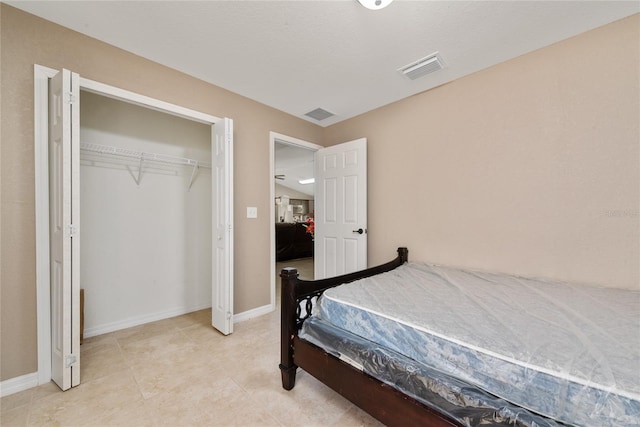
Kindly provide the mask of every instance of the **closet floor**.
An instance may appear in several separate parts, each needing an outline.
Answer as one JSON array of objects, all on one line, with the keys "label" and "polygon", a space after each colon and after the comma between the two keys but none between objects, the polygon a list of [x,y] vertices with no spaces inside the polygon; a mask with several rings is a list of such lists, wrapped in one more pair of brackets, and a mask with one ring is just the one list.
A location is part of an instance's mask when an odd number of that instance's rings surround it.
[{"label": "closet floor", "polygon": [[69,426],[259,426],[380,426],[378,422],[305,372],[299,371],[295,388],[288,393],[281,387],[279,365],[279,338],[280,308],[276,312],[236,324],[234,333],[225,338],[210,326],[211,310],[204,310],[111,333],[86,339],[81,347],[81,385],[62,393],[53,382],[2,398],[0,423],[3,427],[52,425]]}]

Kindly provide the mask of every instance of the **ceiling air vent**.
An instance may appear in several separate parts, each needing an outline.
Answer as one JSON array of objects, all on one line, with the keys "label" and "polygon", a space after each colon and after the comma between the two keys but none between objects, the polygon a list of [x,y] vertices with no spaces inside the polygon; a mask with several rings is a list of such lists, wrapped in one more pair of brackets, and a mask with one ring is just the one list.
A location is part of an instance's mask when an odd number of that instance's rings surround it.
[{"label": "ceiling air vent", "polygon": [[428,56],[398,69],[398,71],[410,79],[414,80],[425,75],[438,71],[444,68],[444,64],[439,55],[438,51]]},{"label": "ceiling air vent", "polygon": [[316,109],[305,114],[307,116],[319,121],[326,119],[335,115],[335,114],[321,108],[316,108]]}]

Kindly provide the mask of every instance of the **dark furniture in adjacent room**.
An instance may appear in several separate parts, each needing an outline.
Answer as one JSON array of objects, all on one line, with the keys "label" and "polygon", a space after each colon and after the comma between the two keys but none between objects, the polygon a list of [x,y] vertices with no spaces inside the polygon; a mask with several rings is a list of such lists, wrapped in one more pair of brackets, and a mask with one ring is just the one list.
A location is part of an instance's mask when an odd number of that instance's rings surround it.
[{"label": "dark furniture in adjacent room", "polygon": [[276,237],[276,262],[313,256],[313,241],[312,236],[307,230],[303,223],[276,223],[275,235]]}]

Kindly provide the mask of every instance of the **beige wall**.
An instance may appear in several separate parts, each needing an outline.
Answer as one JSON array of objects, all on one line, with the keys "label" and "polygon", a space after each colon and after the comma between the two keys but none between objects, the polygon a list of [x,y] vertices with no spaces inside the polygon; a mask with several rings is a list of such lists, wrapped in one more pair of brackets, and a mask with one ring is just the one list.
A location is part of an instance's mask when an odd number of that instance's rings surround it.
[{"label": "beige wall", "polygon": [[[270,298],[269,215],[273,202],[269,197],[269,132],[273,131],[317,143],[321,143],[323,131],[320,127],[157,64],[2,4],[1,9],[1,163],[1,318],[1,352],[0,381],[37,371],[36,325],[34,165],[33,108],[33,65],[38,64],[58,69],[64,67],[77,72],[84,77],[220,117],[229,117],[234,120],[235,168],[235,312],[242,312],[268,304]],[[246,206],[258,206],[259,220],[246,220]]]},{"label": "beige wall", "polygon": [[[37,370],[36,334],[33,115],[33,64],[72,69],[82,76],[234,121],[235,133],[236,313],[269,303],[269,213],[273,202],[269,197],[269,130],[318,143],[332,144],[367,135],[369,142],[369,197],[370,265],[389,259],[398,245],[408,245],[411,259],[632,288],[639,286],[639,87],[639,19],[638,15],[491,68],[449,84],[324,129],[193,78],[34,17],[2,4],[1,9],[1,214],[1,381]],[[245,206],[258,206],[259,220],[244,219]]]},{"label": "beige wall", "polygon": [[325,134],[325,145],[368,136],[369,204],[369,260],[373,265],[389,258],[397,245],[409,246],[410,259],[612,286],[639,289],[639,191],[640,181],[639,134],[640,14],[523,56],[328,128]]}]

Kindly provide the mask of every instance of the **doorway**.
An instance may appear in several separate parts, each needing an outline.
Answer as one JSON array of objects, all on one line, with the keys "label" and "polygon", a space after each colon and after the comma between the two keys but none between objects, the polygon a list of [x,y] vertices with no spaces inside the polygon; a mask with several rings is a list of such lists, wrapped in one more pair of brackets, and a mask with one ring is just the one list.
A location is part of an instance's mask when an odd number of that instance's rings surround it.
[{"label": "doorway", "polygon": [[[271,185],[270,198],[272,205],[270,211],[270,218],[271,236],[270,241],[271,263],[271,305],[274,310],[278,302],[276,292],[279,272],[276,266],[278,259],[290,258],[292,266],[298,266],[309,272],[305,279],[312,279],[313,269],[308,266],[309,262],[306,257],[302,261],[296,257],[300,254],[313,256],[313,243],[311,234],[305,235],[309,219],[314,217],[315,207],[315,184],[305,180],[314,178],[314,158],[315,152],[323,147],[313,143],[277,133],[270,132],[270,179]],[[284,249],[287,253],[279,257],[276,245],[276,227],[279,223],[281,228],[288,228],[282,231],[292,239],[297,238],[293,235],[297,233],[298,245],[294,241]],[[309,246],[307,240],[311,240],[311,253],[307,247]]]},{"label": "doorway", "polygon": [[211,126],[81,90],[80,119],[80,261],[81,286],[84,291],[84,336],[89,337],[211,307],[211,217]]}]

